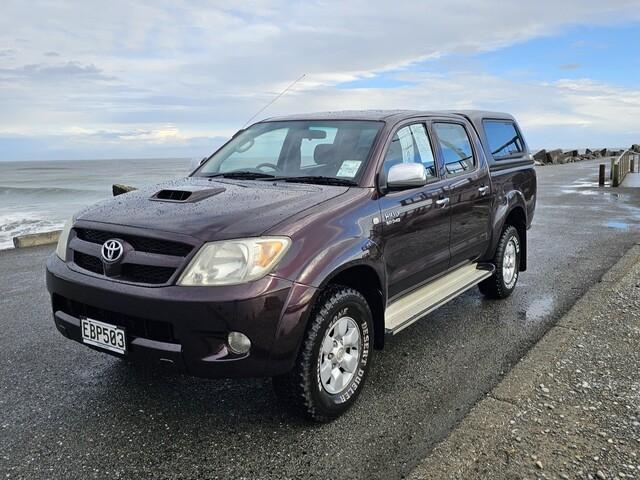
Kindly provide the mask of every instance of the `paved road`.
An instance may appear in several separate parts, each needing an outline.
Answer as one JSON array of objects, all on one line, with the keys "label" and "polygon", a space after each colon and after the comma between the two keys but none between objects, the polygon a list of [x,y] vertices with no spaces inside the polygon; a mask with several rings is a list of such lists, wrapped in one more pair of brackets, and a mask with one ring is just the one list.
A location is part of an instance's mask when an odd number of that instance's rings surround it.
[{"label": "paved road", "polygon": [[637,479],[640,468],[640,407],[638,387],[640,380],[640,269],[640,245],[636,245],[591,288],[526,355],[485,398],[481,400],[444,441],[438,444],[408,478],[412,480],[451,480],[453,471],[456,479],[476,480],[551,479],[605,479],[616,480]]},{"label": "paved road", "polygon": [[369,381],[355,409],[330,425],[308,425],[291,416],[278,405],[267,380],[215,381],[138,370],[118,360],[65,340],[53,329],[43,279],[43,262],[50,248],[0,252],[0,478],[158,478],[401,478],[427,453],[504,374],[640,236],[640,189],[598,190],[595,161],[539,168],[539,203],[530,239],[530,270],[522,275],[515,295],[502,302],[484,301],[474,289],[390,340],[385,351],[377,355]]}]

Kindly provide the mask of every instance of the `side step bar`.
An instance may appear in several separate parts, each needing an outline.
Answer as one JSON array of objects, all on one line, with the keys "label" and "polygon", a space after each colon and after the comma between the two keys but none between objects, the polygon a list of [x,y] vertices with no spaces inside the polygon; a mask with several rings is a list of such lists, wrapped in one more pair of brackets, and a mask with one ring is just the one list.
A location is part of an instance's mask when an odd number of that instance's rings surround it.
[{"label": "side step bar", "polygon": [[494,269],[493,265],[482,264],[479,269],[478,263],[467,264],[408,294],[390,304],[385,311],[385,330],[387,334],[396,334],[413,323],[479,283],[493,274]]}]

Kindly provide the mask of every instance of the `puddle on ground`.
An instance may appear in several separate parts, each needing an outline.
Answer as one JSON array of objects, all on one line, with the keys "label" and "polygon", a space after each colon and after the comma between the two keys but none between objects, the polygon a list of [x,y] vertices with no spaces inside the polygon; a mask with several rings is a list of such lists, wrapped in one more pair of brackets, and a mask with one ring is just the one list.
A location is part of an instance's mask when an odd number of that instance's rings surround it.
[{"label": "puddle on ground", "polygon": [[587,188],[598,187],[598,182],[596,181],[587,181],[583,179],[580,179],[575,181],[571,184],[566,187],[571,188]]},{"label": "puddle on ground", "polygon": [[622,220],[610,220],[605,223],[605,226],[619,230],[628,231],[629,231],[631,227],[630,224]]},{"label": "puddle on ground", "polygon": [[535,322],[552,313],[554,302],[553,297],[549,294],[531,301],[525,311],[519,312],[521,320],[531,323]]},{"label": "puddle on ground", "polygon": [[561,193],[566,194],[576,194],[592,196],[606,196],[610,198],[619,199],[621,195],[619,193],[611,192],[604,189],[608,187],[601,187],[597,189],[586,188],[582,190],[573,190],[571,186],[569,186],[561,190]]}]

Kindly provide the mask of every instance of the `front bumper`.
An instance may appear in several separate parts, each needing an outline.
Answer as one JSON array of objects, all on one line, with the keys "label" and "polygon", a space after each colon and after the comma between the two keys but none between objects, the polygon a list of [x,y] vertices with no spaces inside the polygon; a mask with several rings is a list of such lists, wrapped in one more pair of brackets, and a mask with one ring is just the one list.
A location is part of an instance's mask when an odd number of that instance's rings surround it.
[{"label": "front bumper", "polygon": [[[178,286],[146,287],[115,282],[73,271],[53,253],[47,262],[46,282],[52,297],[53,313],[56,326],[61,333],[70,339],[81,342],[80,318],[85,316],[124,327],[127,332],[127,357],[133,360],[162,364],[195,376],[210,377],[273,376],[285,373],[292,368],[305,330],[307,313],[316,292],[315,288],[271,276],[243,285],[216,287],[182,287]],[[246,355],[235,355],[227,348],[226,339],[229,331],[239,331],[248,336],[253,344]]]}]

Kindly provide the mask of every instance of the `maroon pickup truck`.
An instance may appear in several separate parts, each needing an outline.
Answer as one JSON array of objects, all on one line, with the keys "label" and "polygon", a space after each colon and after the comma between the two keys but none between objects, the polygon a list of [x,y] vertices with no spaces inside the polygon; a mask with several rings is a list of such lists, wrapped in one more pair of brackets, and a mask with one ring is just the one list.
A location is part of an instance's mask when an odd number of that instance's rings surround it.
[{"label": "maroon pickup truck", "polygon": [[80,211],[66,225],[56,251],[47,261],[47,285],[51,295],[55,325],[64,336],[98,350],[131,360],[160,364],[202,377],[271,376],[278,395],[296,409],[316,421],[328,421],[348,409],[362,389],[376,349],[383,349],[386,335],[394,335],[476,284],[485,296],[498,299],[510,296],[526,266],[527,234],[535,210],[537,181],[532,158],[515,119],[508,114],[476,111],[346,111],[266,119],[240,131],[199,166],[189,177],[121,195]]}]

